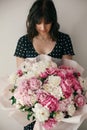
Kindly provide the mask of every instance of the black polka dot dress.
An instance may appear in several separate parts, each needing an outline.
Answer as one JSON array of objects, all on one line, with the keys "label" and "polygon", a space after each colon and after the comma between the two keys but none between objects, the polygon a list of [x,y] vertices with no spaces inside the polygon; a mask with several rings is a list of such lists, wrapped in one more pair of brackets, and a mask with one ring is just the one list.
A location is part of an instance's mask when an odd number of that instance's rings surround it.
[{"label": "black polka dot dress", "polygon": [[30,124],[24,127],[24,130],[33,130],[35,122],[35,121]]},{"label": "black polka dot dress", "polygon": [[[59,32],[58,39],[56,42],[55,47],[53,49],[48,55],[55,58],[59,58],[61,59],[63,55],[74,55],[74,53],[72,43],[70,38],[69,35],[65,34],[66,33]],[[33,58],[39,55],[34,48],[34,47],[32,43],[28,38],[28,35],[25,35],[21,37],[18,41],[14,55],[15,56],[22,58]],[[35,122],[32,123],[24,127],[24,130],[33,130]]]},{"label": "black polka dot dress", "polygon": [[[73,47],[71,41],[70,37],[68,37],[70,36],[61,32],[59,32],[59,36],[55,46],[53,49],[48,55],[55,58],[59,58],[61,59],[63,55],[74,55]],[[25,58],[31,58],[35,57],[39,55],[34,48],[32,42],[28,39],[28,35],[25,35],[21,37],[18,41],[18,42],[14,55],[18,57]]]}]

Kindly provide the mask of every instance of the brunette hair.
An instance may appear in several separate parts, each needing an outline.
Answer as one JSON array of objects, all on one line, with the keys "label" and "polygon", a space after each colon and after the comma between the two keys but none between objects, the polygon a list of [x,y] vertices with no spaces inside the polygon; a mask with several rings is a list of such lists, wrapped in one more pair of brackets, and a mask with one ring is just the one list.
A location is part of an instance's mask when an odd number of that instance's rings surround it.
[{"label": "brunette hair", "polygon": [[32,41],[33,38],[38,35],[38,33],[36,29],[36,24],[40,23],[40,21],[43,17],[44,19],[46,24],[47,23],[52,23],[51,29],[49,33],[51,37],[53,40],[57,40],[58,36],[58,31],[60,26],[59,25],[57,21],[57,14],[54,4],[52,0],[36,0],[33,4],[29,11],[29,12],[26,23],[27,31],[29,39]]}]

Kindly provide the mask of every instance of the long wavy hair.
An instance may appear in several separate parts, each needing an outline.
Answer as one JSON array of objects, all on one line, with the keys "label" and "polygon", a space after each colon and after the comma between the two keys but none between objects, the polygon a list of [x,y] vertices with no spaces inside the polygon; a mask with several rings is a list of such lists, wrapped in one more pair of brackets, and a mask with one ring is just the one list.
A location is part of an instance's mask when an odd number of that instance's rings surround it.
[{"label": "long wavy hair", "polygon": [[42,18],[44,18],[46,24],[47,23],[52,23],[52,25],[49,33],[52,39],[53,40],[57,41],[58,37],[58,33],[59,27],[60,27],[58,22],[57,21],[57,14],[54,4],[52,0],[36,0],[33,4],[29,11],[29,12],[26,23],[27,31],[29,39],[30,40],[32,41],[33,38],[38,35],[38,33],[36,29],[36,24],[39,24]]}]

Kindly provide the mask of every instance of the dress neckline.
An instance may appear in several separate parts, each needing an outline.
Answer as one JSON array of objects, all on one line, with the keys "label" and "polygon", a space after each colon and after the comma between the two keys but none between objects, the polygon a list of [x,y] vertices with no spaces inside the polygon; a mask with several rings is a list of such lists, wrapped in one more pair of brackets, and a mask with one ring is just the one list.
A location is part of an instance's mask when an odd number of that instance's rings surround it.
[{"label": "dress neckline", "polygon": [[35,48],[32,42],[30,42],[33,49],[36,54],[39,55],[43,54],[46,55],[50,55],[55,49],[57,44],[56,40],[54,43],[55,45],[51,51],[47,53],[39,53]]}]

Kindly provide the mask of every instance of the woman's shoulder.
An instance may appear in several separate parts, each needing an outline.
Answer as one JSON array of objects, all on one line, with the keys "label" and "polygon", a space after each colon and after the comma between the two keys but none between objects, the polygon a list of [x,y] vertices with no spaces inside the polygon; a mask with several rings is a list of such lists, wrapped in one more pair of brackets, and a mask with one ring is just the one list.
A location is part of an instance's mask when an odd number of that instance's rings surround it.
[{"label": "woman's shoulder", "polygon": [[20,42],[27,43],[25,42],[30,42],[30,41],[27,34],[26,34],[22,36],[17,40]]},{"label": "woman's shoulder", "polygon": [[58,34],[59,38],[69,38],[70,37],[69,34],[59,31]]}]

